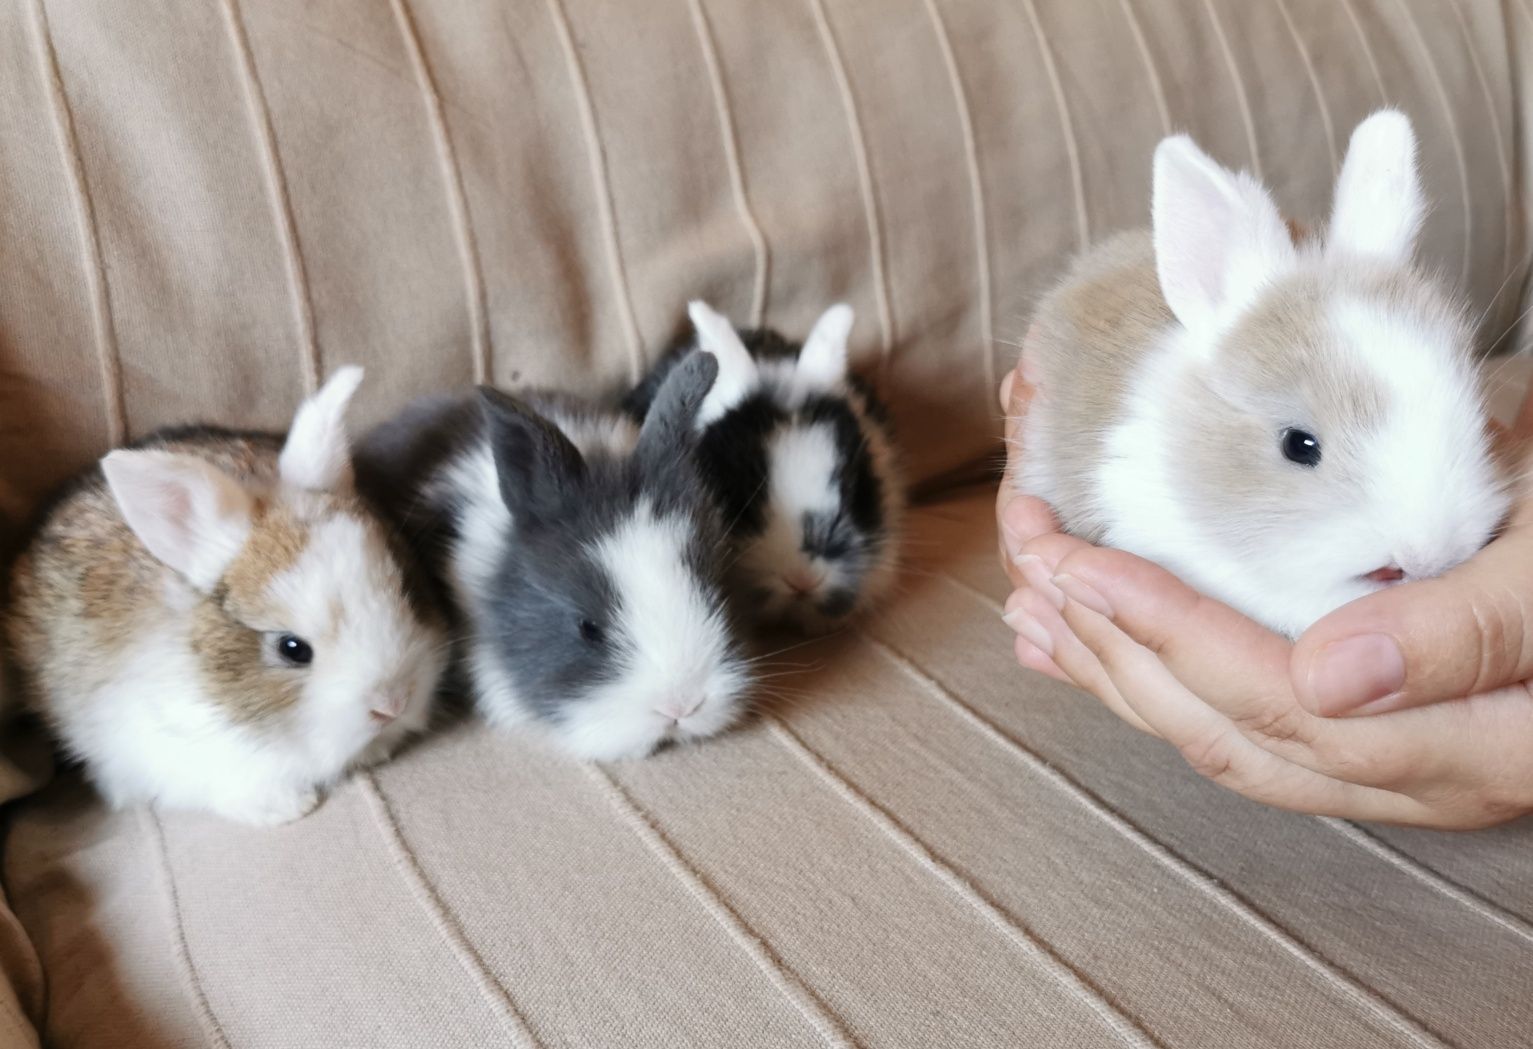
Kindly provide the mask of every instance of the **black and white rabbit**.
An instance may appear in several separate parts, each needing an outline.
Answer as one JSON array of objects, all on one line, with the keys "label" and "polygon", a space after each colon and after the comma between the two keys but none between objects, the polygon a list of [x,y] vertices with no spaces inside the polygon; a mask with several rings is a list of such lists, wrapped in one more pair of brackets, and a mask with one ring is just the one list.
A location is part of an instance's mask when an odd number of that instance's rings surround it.
[{"label": "black and white rabbit", "polygon": [[420,548],[466,635],[463,654],[478,711],[500,727],[539,723],[576,756],[601,760],[645,756],[665,741],[703,738],[724,730],[743,714],[751,679],[720,585],[727,553],[720,515],[695,468],[693,420],[718,371],[712,356],[700,355],[666,381],[642,427],[618,412],[559,395],[512,396],[484,386],[474,395],[423,400],[371,433],[357,451],[358,481]]},{"label": "black and white rabbit", "polygon": [[677,347],[624,399],[624,408],[640,419],[675,366],[703,350],[719,359],[719,376],[697,416],[699,462],[738,549],[729,584],[751,618],[819,633],[832,629],[886,593],[895,578],[904,496],[885,410],[868,383],[848,371],[846,350],[854,316],[848,305],[834,305],[821,316],[801,346],[768,329],[740,331],[703,302],[688,305],[696,340]]}]

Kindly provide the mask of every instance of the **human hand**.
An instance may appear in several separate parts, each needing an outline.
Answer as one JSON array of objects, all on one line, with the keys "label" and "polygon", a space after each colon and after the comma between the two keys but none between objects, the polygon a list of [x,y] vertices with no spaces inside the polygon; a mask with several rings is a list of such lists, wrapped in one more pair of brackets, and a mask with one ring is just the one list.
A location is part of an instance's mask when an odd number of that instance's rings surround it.
[{"label": "human hand", "polygon": [[[1533,699],[1527,680],[1533,647],[1533,509],[1526,501],[1506,533],[1473,560],[1441,579],[1394,588],[1332,613],[1296,645],[1192,590],[1152,563],[1062,534],[1046,505],[1003,486],[996,503],[1004,563],[1018,589],[1006,603],[1019,663],[1086,688],[1132,725],[1171,741],[1198,772],[1257,801],[1300,811],[1448,828],[1482,827],[1533,811]],[[1340,719],[1321,717],[1311,670],[1329,661],[1374,690],[1391,683],[1331,644],[1359,633],[1381,632],[1400,646],[1405,674],[1373,716]],[[1013,438],[1032,389],[1013,375],[1007,386],[1008,436]],[[1008,478],[1022,450],[1008,440]],[[1510,436],[1533,420],[1531,403]],[[1401,709],[1450,695],[1455,702]],[[1444,602],[1456,612],[1451,624],[1444,619]]]}]

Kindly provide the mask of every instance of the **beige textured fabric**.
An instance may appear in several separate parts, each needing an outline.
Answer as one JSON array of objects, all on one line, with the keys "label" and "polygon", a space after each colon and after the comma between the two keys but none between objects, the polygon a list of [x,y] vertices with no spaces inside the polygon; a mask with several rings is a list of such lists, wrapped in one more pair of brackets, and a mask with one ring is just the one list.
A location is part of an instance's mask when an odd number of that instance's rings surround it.
[{"label": "beige textured fabric", "polygon": [[[1033,301],[1070,250],[1146,217],[1149,151],[1166,130],[1187,128],[1224,160],[1259,170],[1297,217],[1320,217],[1348,129],[1385,101],[1416,119],[1432,200],[1422,254],[1467,292],[1494,342],[1526,299],[1527,88],[1533,8],[1524,0],[673,0],[627,4],[589,0],[12,0],[0,15],[0,513],[18,518],[44,490],[118,438],[191,417],[279,427],[304,389],[343,361],[369,365],[364,423],[422,392],[482,379],[594,389],[626,379],[667,345],[689,296],[796,333],[837,297],[857,306],[856,360],[884,380],[918,480],[934,484],[995,452],[994,388]],[[57,1046],[1388,1046],[1533,1045],[1533,874],[1527,825],[1462,837],[1359,827],[1266,811],[1213,788],[1079,694],[1015,670],[999,608],[986,492],[922,508],[903,594],[861,632],[784,656],[810,667],[745,731],[643,763],[592,769],[466,723],[434,737],[293,826],[260,833],[196,817],[104,813],[73,777],[8,808],[0,944],[0,1045],[29,1044],[23,1013]]]},{"label": "beige textured fabric", "polygon": [[1168,746],[1137,734],[1077,692],[1016,673],[1000,612],[987,491],[917,511],[914,542],[924,555],[898,603],[863,631],[792,653],[807,668],[763,720],[709,744],[598,770],[468,723],[441,734],[336,794],[310,818],[276,830],[251,830],[196,816],[104,813],[68,778],[16,814],[5,856],[7,887],[52,979],[46,1030],[58,1046],[970,1046],[1509,1046],[1526,1044],[1533,1017],[1533,897],[1527,826],[1462,836],[1368,828],[1265,810],[1197,779]]}]

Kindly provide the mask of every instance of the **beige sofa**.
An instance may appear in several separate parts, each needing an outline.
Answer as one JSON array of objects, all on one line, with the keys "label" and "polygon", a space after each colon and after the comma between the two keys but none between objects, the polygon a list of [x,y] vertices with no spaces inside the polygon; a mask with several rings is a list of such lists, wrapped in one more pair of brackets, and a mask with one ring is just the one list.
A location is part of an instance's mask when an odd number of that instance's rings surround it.
[{"label": "beige sofa", "polygon": [[72,772],[48,778],[27,738],[10,738],[0,941],[0,1045],[77,1047],[840,1046],[1533,1046],[1533,826],[1454,835],[1352,825],[1262,809],[1197,779],[1165,745],[1133,733],[1087,697],[1016,669],[1001,621],[988,491],[959,485],[996,459],[995,390],[1035,297],[1070,251],[1146,217],[1149,150],[1167,130],[1186,127],[1222,159],[1258,170],[1297,217],[1321,216],[1347,129],[1387,101],[1417,121],[1433,200],[1423,253],[1485,313],[1488,344],[1525,302],[1531,10],[1526,0],[368,0],[11,0],[0,11],[0,509],[16,522],[48,487],[119,439],[191,417],[278,427],[315,378],[348,361],[368,365],[363,421],[378,420],[413,394],[483,380],[592,389],[631,377],[676,331],[688,296],[797,334],[834,299],[856,305],[855,356],[890,396],[919,491],[900,594],[857,630],[793,653],[803,671],[743,730],[639,763],[586,768],[525,740],[458,723],[338,791],[309,819],[264,831],[187,815],[105,811]]}]

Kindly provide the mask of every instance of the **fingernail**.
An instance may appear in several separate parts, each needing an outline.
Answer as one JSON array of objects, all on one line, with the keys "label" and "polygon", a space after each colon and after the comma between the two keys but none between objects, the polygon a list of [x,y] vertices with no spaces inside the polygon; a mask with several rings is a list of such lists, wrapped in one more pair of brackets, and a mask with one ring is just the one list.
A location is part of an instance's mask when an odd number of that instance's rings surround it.
[{"label": "fingernail", "polygon": [[1309,685],[1320,716],[1332,716],[1351,711],[1389,696],[1403,687],[1406,670],[1403,654],[1397,642],[1386,634],[1368,634],[1329,643],[1316,656],[1309,673]]},{"label": "fingernail", "polygon": [[1053,658],[1053,640],[1047,631],[1032,615],[1021,609],[1017,609],[1003,615],[1002,619],[1019,635],[1037,648],[1046,656]]},{"label": "fingernail", "polygon": [[1112,618],[1115,614],[1109,602],[1097,591],[1077,578],[1066,573],[1052,577],[1052,582],[1066,595],[1070,598],[1102,615]]},{"label": "fingernail", "polygon": [[1057,609],[1063,609],[1066,597],[1052,581],[1052,573],[1040,557],[1028,553],[1012,559],[1014,563],[1022,573],[1031,588],[1048,601]]}]

